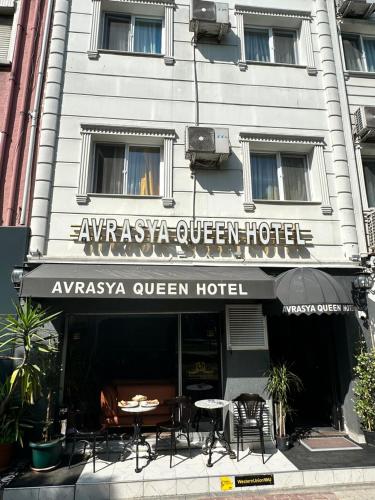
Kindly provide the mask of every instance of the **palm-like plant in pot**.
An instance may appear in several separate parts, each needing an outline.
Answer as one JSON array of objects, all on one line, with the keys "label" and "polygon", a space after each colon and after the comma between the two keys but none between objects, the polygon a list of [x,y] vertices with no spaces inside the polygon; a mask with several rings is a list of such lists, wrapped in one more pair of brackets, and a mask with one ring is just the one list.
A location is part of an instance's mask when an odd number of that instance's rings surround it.
[{"label": "palm-like plant in pot", "polygon": [[[1,358],[11,360],[15,365],[8,380],[0,400],[0,422],[7,420],[10,436],[13,432],[15,440],[19,435],[19,420],[14,421],[14,400],[16,399],[21,410],[34,404],[41,398],[44,381],[50,385],[51,380],[46,380],[46,376],[50,375],[48,367],[57,367],[56,356],[58,349],[58,337],[55,331],[46,326],[57,317],[59,313],[50,314],[39,305],[33,305],[30,301],[26,301],[21,305],[15,305],[15,315],[9,315],[3,321],[0,336],[0,350]],[[51,411],[52,400],[47,398],[47,416]],[[61,441],[55,445],[61,450]],[[45,435],[45,441],[49,436]]]},{"label": "palm-like plant in pot", "polygon": [[287,415],[291,410],[289,401],[293,392],[301,391],[303,387],[301,379],[294,373],[290,370],[286,363],[278,365],[274,365],[267,373],[268,378],[265,390],[272,399],[273,399],[275,411],[276,431],[276,443],[279,450],[286,450],[289,446],[289,437],[286,432],[286,421]]},{"label": "palm-like plant in pot", "polygon": [[367,351],[364,345],[356,357],[356,364],[354,368],[354,373],[356,377],[354,388],[354,409],[359,418],[367,444],[375,446],[375,349],[373,348]]}]

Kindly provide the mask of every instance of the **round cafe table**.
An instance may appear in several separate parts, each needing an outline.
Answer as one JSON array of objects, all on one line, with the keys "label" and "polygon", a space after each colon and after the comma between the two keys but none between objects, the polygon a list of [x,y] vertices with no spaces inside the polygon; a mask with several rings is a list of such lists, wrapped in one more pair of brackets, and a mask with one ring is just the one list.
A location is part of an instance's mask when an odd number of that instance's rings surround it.
[{"label": "round cafe table", "polygon": [[231,448],[229,443],[226,439],[223,432],[219,432],[221,414],[220,410],[229,405],[229,401],[217,399],[206,399],[197,401],[194,403],[197,408],[203,409],[209,411],[211,415],[210,424],[210,429],[209,434],[202,449],[203,454],[209,455],[207,467],[212,467],[212,453],[216,443],[219,442],[225,449],[225,453],[228,454],[231,459],[235,459],[236,455]]},{"label": "round cafe table", "polygon": [[142,406],[140,405],[135,407],[120,407],[123,412],[134,414],[134,422],[133,427],[134,429],[132,439],[127,443],[125,445],[121,455],[121,460],[124,460],[124,456],[125,450],[133,448],[135,446],[136,461],[136,465],[135,472],[138,473],[143,469],[139,467],[139,446],[146,446],[148,455],[148,462],[156,458],[156,454],[152,453],[150,445],[142,434],[142,415],[143,413],[151,411],[159,405],[147,406]]}]

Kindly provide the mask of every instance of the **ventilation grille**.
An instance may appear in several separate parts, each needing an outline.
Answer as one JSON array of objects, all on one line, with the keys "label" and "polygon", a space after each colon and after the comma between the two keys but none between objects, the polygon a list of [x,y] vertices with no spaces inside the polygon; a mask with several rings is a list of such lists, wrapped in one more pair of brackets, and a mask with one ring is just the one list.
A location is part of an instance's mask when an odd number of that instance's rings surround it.
[{"label": "ventilation grille", "polygon": [[372,210],[367,216],[367,221],[368,241],[369,250],[371,253],[375,253],[375,210]]},{"label": "ventilation grille", "polygon": [[267,334],[266,319],[262,312],[262,304],[250,304],[248,305],[230,305],[226,306],[227,350],[264,350],[268,349],[267,340]]},{"label": "ventilation grille", "polygon": [[361,108],[359,108],[355,111],[354,115],[355,121],[355,125],[356,133],[357,135],[361,135],[361,131],[364,129],[364,125],[363,121],[362,112]]},{"label": "ventilation grille", "polygon": [[13,20],[13,16],[0,16],[0,61],[4,62],[9,60],[8,54],[9,50]]}]

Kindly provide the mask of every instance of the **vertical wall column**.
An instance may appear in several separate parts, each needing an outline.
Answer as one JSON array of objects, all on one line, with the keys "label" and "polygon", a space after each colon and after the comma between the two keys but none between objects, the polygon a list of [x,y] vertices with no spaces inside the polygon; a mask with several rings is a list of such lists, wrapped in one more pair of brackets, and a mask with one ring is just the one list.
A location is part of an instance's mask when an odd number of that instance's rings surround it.
[{"label": "vertical wall column", "polygon": [[315,153],[317,162],[320,180],[321,192],[321,199],[322,203],[321,208],[323,215],[331,215],[333,211],[330,201],[327,174],[325,166],[323,146],[318,144],[315,148],[314,154]]},{"label": "vertical wall column", "polygon": [[246,71],[247,67],[246,58],[245,44],[244,23],[243,13],[237,12],[235,13],[236,17],[237,31],[237,36],[239,37],[240,41],[240,60],[238,61],[238,65],[241,71]]},{"label": "vertical wall column", "polygon": [[170,5],[165,5],[165,30],[166,34],[165,39],[165,52],[164,61],[166,65],[172,65],[175,63],[173,47],[174,45],[174,4]]},{"label": "vertical wall column", "polygon": [[333,167],[336,178],[337,201],[341,232],[341,238],[344,254],[347,259],[350,259],[353,255],[357,255],[359,251],[351,188],[342,119],[340,102],[334,57],[326,0],[317,0],[316,7],[316,18],[320,48],[320,52],[322,67],[322,75],[328,118],[328,123],[333,151]]},{"label": "vertical wall column", "polygon": [[79,178],[78,191],[76,196],[76,200],[78,204],[88,204],[88,185],[89,170],[90,154],[92,139],[91,141],[92,134],[85,131],[81,132],[82,137],[81,166]]},{"label": "vertical wall column", "polygon": [[165,138],[164,141],[164,185],[163,206],[166,208],[171,208],[174,206],[173,191],[173,138]]},{"label": "vertical wall column", "polygon": [[311,19],[304,18],[302,21],[302,26],[301,31],[302,37],[304,41],[306,58],[307,71],[309,75],[317,75],[317,69],[315,63],[313,48],[311,28]]},{"label": "vertical wall column", "polygon": [[250,146],[248,141],[241,141],[242,149],[243,176],[243,182],[244,200],[243,207],[246,212],[254,212],[256,207],[253,200],[252,189],[251,167],[250,156]]},{"label": "vertical wall column", "polygon": [[100,20],[101,4],[101,0],[92,0],[92,21],[91,28],[89,49],[87,52],[89,59],[96,59],[99,57],[98,46]]},{"label": "vertical wall column", "polygon": [[56,0],[52,30],[44,97],[44,108],[41,121],[39,154],[36,172],[31,223],[32,236],[30,244],[30,252],[43,254],[45,250],[48,227],[53,178],[57,136],[58,131],[62,80],[63,82],[65,48],[67,35],[69,6],[70,0]]}]

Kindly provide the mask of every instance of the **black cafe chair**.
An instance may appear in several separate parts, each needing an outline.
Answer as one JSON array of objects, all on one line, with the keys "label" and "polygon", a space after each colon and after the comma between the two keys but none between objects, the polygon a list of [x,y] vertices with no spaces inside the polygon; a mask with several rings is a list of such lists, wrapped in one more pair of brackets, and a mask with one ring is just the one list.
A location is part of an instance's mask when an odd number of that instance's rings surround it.
[{"label": "black cafe chair", "polygon": [[69,463],[68,467],[71,467],[72,460],[77,450],[77,444],[81,443],[83,445],[83,449],[82,453],[84,457],[86,453],[86,448],[90,448],[90,455],[92,456],[93,464],[93,472],[96,473],[96,459],[98,455],[98,451],[97,444],[105,442],[106,446],[107,457],[109,456],[108,429],[104,427],[93,431],[84,429],[80,430],[75,429],[71,432],[66,435],[66,441],[71,441],[71,448],[69,456]]},{"label": "black cafe chair", "polygon": [[241,449],[243,452],[243,436],[244,430],[258,430],[262,454],[262,460],[264,465],[264,456],[265,452],[263,428],[264,424],[263,419],[265,405],[265,401],[259,394],[253,394],[243,393],[233,400],[232,400],[234,407],[234,424],[237,441],[237,462],[239,459],[239,445],[241,439]]},{"label": "black cafe chair", "polygon": [[171,414],[170,420],[158,423],[156,427],[156,439],[155,452],[157,453],[159,444],[159,440],[162,433],[168,433],[170,436],[170,444],[169,448],[170,452],[170,469],[172,466],[172,456],[176,454],[177,439],[181,437],[185,438],[187,442],[189,452],[189,456],[191,459],[190,433],[191,417],[191,410],[192,406],[190,398],[183,396],[178,396],[164,402],[170,407]]}]

